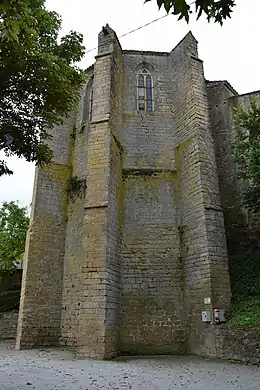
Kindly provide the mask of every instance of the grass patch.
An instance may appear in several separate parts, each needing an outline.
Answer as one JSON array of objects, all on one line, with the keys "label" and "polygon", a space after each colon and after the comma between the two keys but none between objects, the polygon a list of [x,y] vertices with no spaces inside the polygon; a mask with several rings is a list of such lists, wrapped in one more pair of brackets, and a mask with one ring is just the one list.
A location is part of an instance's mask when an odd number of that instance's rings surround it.
[{"label": "grass patch", "polygon": [[233,327],[240,328],[247,328],[260,327],[260,297],[236,297],[233,302],[232,307],[228,315],[228,325]]}]

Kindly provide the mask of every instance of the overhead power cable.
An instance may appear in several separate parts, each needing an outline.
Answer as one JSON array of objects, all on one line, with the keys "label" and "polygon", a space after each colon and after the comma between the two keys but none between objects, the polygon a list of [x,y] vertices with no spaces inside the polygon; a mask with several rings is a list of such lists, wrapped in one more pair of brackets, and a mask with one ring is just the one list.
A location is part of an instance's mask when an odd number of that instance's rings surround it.
[{"label": "overhead power cable", "polygon": [[[133,33],[150,25],[162,19],[167,17],[168,16],[172,14],[167,14],[163,16],[155,19],[149,22],[134,29],[123,34],[124,35],[119,36],[119,38],[122,38]],[[86,54],[98,49],[97,47],[91,49],[86,51],[85,54]]]}]

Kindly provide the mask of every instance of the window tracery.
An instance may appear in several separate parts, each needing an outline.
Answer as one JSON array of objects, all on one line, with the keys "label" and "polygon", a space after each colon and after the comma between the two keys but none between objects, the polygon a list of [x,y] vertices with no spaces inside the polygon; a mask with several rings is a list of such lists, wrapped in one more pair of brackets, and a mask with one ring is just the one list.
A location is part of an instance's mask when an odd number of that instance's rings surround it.
[{"label": "window tracery", "polygon": [[137,78],[137,110],[140,111],[146,111],[150,112],[153,111],[154,107],[153,96],[153,82],[151,74],[149,73],[147,69],[143,69],[142,71],[138,73]]}]

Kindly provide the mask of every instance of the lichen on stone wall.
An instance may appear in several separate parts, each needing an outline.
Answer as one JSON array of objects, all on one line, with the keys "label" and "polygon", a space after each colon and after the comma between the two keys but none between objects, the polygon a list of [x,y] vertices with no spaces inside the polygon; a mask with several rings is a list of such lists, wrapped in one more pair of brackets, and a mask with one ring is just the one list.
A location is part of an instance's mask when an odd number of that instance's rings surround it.
[{"label": "lichen on stone wall", "polygon": [[75,197],[80,197],[84,196],[86,188],[86,180],[84,179],[79,179],[77,175],[73,176],[74,175],[71,175],[68,180],[67,185],[67,193],[70,200],[75,200]]}]

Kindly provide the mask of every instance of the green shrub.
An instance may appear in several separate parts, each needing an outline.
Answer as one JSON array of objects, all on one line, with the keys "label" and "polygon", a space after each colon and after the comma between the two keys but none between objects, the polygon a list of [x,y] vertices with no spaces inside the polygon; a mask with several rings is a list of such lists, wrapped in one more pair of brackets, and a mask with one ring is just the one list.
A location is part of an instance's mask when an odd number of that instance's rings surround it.
[{"label": "green shrub", "polygon": [[229,325],[238,328],[260,327],[260,297],[249,297],[245,298],[241,297],[235,297],[230,311],[228,314]]}]

